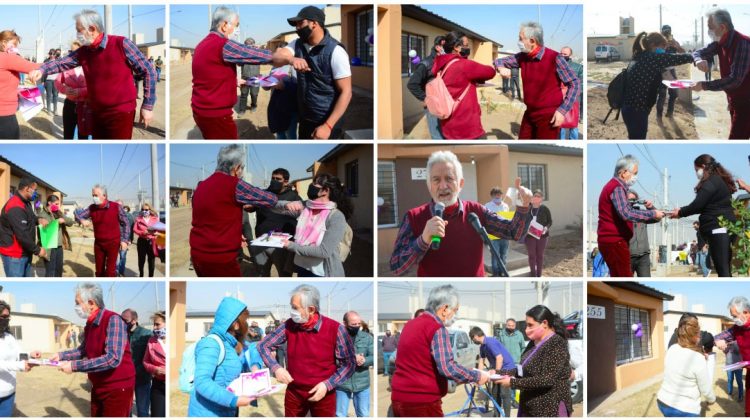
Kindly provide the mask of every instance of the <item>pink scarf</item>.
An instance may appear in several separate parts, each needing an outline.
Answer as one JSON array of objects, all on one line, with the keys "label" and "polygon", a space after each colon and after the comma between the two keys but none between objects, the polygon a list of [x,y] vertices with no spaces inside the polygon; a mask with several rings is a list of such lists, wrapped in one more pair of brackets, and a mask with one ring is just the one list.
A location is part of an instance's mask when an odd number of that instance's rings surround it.
[{"label": "pink scarf", "polygon": [[336,209],[336,203],[331,201],[327,202],[321,202],[313,200],[307,200],[298,221],[295,234],[295,242],[299,245],[305,246],[308,245],[320,245],[325,233],[325,223],[332,209]]}]

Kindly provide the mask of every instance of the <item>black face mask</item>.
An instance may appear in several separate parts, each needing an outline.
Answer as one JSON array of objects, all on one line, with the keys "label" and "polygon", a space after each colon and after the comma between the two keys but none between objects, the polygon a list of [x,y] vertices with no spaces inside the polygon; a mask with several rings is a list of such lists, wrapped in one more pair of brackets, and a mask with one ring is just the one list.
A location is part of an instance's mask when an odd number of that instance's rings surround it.
[{"label": "black face mask", "polygon": [[303,42],[308,42],[313,30],[308,26],[307,26],[297,29],[296,28],[296,33]]},{"label": "black face mask", "polygon": [[507,328],[505,329],[508,334],[513,334],[515,331],[516,330],[512,329]]},{"label": "black face mask", "polygon": [[307,192],[308,199],[313,200],[317,199],[319,195],[321,189],[313,184],[309,184]]},{"label": "black face mask", "polygon": [[10,319],[8,318],[4,318],[0,319],[0,333],[4,333],[9,331],[9,325]]},{"label": "black face mask", "polygon": [[470,48],[461,48],[460,53],[461,56],[466,58],[467,57],[470,55]]},{"label": "black face mask", "polygon": [[566,56],[562,57],[564,58],[566,62],[570,62],[571,59],[570,56]]},{"label": "black face mask", "polygon": [[278,193],[283,189],[283,182],[274,179],[273,181],[272,179],[267,190],[270,192],[279,194]]},{"label": "black face mask", "polygon": [[354,337],[355,336],[356,336],[360,329],[360,327],[355,327],[347,326],[346,328],[349,334]]}]

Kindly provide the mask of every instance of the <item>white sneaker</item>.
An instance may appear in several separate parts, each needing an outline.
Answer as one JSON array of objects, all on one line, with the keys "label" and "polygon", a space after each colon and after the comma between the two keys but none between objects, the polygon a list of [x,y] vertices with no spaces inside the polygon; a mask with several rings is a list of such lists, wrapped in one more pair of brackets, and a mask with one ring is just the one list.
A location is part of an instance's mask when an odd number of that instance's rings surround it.
[{"label": "white sneaker", "polygon": [[712,271],[713,270],[709,269],[707,274],[706,277],[710,276],[712,272]]}]

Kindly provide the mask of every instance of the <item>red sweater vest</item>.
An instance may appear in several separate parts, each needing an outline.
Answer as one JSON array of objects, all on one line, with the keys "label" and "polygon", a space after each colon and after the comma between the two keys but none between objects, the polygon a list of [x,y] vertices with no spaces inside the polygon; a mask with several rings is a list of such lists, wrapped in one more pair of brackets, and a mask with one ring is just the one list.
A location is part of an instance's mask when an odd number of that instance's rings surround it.
[{"label": "red sweater vest", "polygon": [[530,113],[541,112],[548,112],[555,109],[561,105],[563,101],[562,91],[560,87],[561,81],[557,75],[556,64],[557,52],[549,48],[545,48],[541,61],[537,61],[527,54],[518,54],[517,57],[521,70],[521,76],[523,81],[524,101]]},{"label": "red sweater vest", "polygon": [[741,356],[743,361],[750,361],[750,329],[736,326],[733,326],[731,330],[733,336],[736,341],[740,351]]},{"label": "red sweater vest", "polygon": [[128,66],[123,44],[124,37],[109,34],[107,38],[107,43],[104,49],[89,47],[80,48],[77,53],[79,61],[83,69],[89,94],[88,100],[93,112],[133,112],[136,107],[136,91],[132,69]]},{"label": "red sweater vest", "polygon": [[[120,363],[116,368],[100,372],[88,373],[88,377],[95,389],[133,388],[135,384],[135,368],[132,359],[129,342],[124,347],[122,358]],[[99,325],[88,322],[84,329],[86,358],[91,359],[101,356],[105,353],[105,348],[107,336],[107,328],[111,317],[120,315],[106,309],[102,309],[103,313]],[[124,322],[122,328],[126,328]]]},{"label": "red sweater vest", "polygon": [[189,241],[192,253],[196,253],[204,257],[214,257],[216,262],[225,261],[230,261],[235,258],[241,245],[242,229],[242,207],[236,200],[236,189],[239,179],[221,172],[216,172],[198,185],[193,196],[193,207],[192,228]]},{"label": "red sweater vest", "polygon": [[206,117],[221,117],[230,115],[237,100],[236,64],[225,62],[223,58],[223,48],[228,39],[214,32],[212,32],[197,45],[193,56],[192,71],[193,78],[192,107],[194,113]]},{"label": "red sweater vest", "polygon": [[[733,39],[731,44],[727,45],[721,46],[719,52],[720,73],[723,78],[728,77],[731,71],[731,65],[736,58],[736,50],[740,43],[750,43],[750,38],[740,33],[735,30]],[[726,90],[729,104],[745,104],[750,103],[750,71],[744,75],[744,78],[740,86],[731,90]]]},{"label": "red sweater vest", "polygon": [[120,231],[120,222],[119,218],[120,206],[117,202],[108,201],[108,206],[104,207],[93,205],[89,206],[90,216],[93,223],[95,240],[97,242],[120,242],[121,238]]},{"label": "red sweater vest", "polygon": [[397,353],[395,372],[392,379],[392,401],[415,403],[426,403],[438,401],[447,394],[447,379],[439,374],[436,364],[431,354],[431,342],[435,333],[442,326],[429,314],[425,313],[406,323],[400,336]]},{"label": "red sweater vest", "polygon": [[615,189],[622,186],[617,178],[612,178],[604,187],[600,195],[598,207],[599,217],[597,233],[599,243],[614,243],[622,240],[629,241],[633,235],[633,228],[632,222],[624,220],[619,216],[610,197]]},{"label": "red sweater vest", "polygon": [[337,368],[335,358],[336,343],[339,323],[331,319],[321,315],[322,323],[320,331],[306,331],[290,319],[285,322],[285,332],[287,340],[288,370],[294,380],[293,385],[310,388],[328,379],[335,373]]},{"label": "red sweater vest", "polygon": [[[468,215],[472,212],[476,213],[483,225],[487,222],[484,217],[484,209],[481,204],[470,201],[462,201],[464,209],[462,213],[453,217],[445,216],[449,222],[446,228],[446,233],[438,250],[429,249],[418,265],[418,276],[435,277],[443,276],[448,277],[484,277],[484,245],[480,237],[473,229],[468,219]],[[408,211],[407,215],[413,234],[417,237],[421,235],[428,220],[432,218],[431,204],[429,203]]]}]

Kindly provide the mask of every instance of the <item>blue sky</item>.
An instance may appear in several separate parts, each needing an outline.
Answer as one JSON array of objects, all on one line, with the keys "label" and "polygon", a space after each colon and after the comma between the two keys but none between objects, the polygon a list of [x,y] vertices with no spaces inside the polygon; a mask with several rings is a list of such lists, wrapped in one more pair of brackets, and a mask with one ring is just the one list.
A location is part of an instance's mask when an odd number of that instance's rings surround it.
[{"label": "blue sky", "polygon": [[[321,157],[337,145],[327,143],[317,144],[289,144],[249,144],[250,164],[245,167],[252,173],[252,180],[246,180],[258,185],[265,186],[273,170],[281,166],[289,170],[291,179],[305,178],[312,175],[305,170],[312,165],[315,160]],[[213,173],[216,166],[216,157],[220,148],[226,144],[203,144],[199,145],[175,144],[170,147],[170,181],[173,187],[179,184],[186,187],[194,187],[201,178],[201,165],[205,166],[205,175],[208,176]],[[264,167],[266,171],[266,179],[264,179]]]},{"label": "blue sky", "polygon": [[[38,21],[41,13],[41,25],[45,30],[45,50],[56,47],[62,42],[63,50],[69,47],[70,43],[75,40],[76,34],[73,16],[83,9],[92,9],[97,11],[104,17],[104,7],[100,5],[73,5],[7,6],[3,5],[0,14],[0,28],[7,29],[13,29],[21,36],[22,41],[19,47],[23,56],[33,55],[35,51],[35,42],[40,26]],[[165,5],[132,5],[133,21],[133,32],[145,34],[145,42],[156,42],[156,29],[165,26]],[[128,27],[127,22],[127,5],[114,5],[112,12],[113,34],[127,36]]]},{"label": "blue sky", "polygon": [[[67,194],[66,200],[78,200],[82,205],[91,202],[91,187],[100,181],[100,144],[77,144],[4,144],[0,150],[0,155],[8,159]],[[125,201],[136,200],[138,183],[137,173],[141,172],[141,187],[146,191],[150,202],[151,190],[151,146],[147,144],[103,144],[104,167],[103,183],[108,187],[109,197],[114,200],[121,199]],[[165,197],[164,145],[157,145],[160,187],[160,196]]]},{"label": "blue sky", "polygon": [[[279,314],[282,320],[287,318],[290,310],[289,304],[290,298],[289,293],[296,287],[303,283],[278,281],[268,282],[245,282],[190,281],[187,285],[187,311],[215,311],[222,298],[230,294],[236,296],[238,289],[243,296],[249,310],[269,310]],[[321,296],[321,311],[325,316],[327,307],[327,295],[333,291],[332,298],[331,317],[340,321],[347,309],[356,310],[365,320],[373,318],[373,281],[357,281],[331,282],[310,282],[306,283],[317,287]]]},{"label": "blue sky", "polygon": [[517,51],[519,24],[526,21],[536,21],[541,15],[541,23],[544,30],[545,45],[557,51],[565,45],[572,47],[575,56],[580,58],[583,48],[582,5],[547,4],[541,5],[469,5],[420,5],[424,8],[503,45],[503,51],[513,50]]},{"label": "blue sky", "polygon": [[[286,19],[297,15],[298,11],[307,4],[301,5],[297,4],[289,5],[237,5],[225,4],[238,12],[240,17],[240,35],[243,40],[248,37],[254,38],[257,44],[263,44],[278,34],[294,30],[287,22]],[[170,8],[171,39],[179,39],[183,46],[193,47],[208,34],[210,27],[208,5],[195,5],[173,4]],[[212,6],[213,10],[222,4]],[[315,6],[321,8],[325,6],[321,4]]]},{"label": "blue sky", "polygon": [[[706,313],[720,315],[729,316],[727,305],[732,297],[740,295],[748,296],[747,283],[710,281],[712,282],[642,282],[643,284],[668,294],[683,294],[686,298],[686,311],[690,311],[693,304],[705,304]],[[665,300],[665,310],[667,303]]]},{"label": "blue sky", "polygon": [[[32,303],[36,305],[36,312],[40,314],[55,315],[68,320],[78,325],[84,325],[86,321],[78,317],[74,309],[75,303],[75,288],[78,282],[65,282],[19,281],[17,282],[3,282],[3,293],[10,293],[14,295],[16,306],[10,310],[15,311],[20,311],[20,305],[26,303]],[[128,308],[134,309],[139,315],[140,323],[150,328],[151,323],[148,318],[157,310],[166,310],[164,281],[157,282],[127,281],[120,280],[116,282],[98,282],[102,288],[104,293],[105,307],[119,313]],[[157,306],[157,291],[158,295],[159,306]],[[111,305],[114,294],[114,306]]]}]

